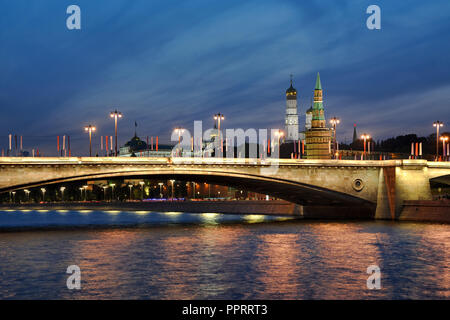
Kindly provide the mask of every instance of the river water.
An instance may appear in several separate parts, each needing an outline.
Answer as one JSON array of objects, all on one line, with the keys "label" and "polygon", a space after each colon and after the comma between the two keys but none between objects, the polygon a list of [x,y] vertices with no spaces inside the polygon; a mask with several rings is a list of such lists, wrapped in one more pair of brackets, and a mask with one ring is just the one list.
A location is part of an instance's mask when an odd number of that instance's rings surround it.
[{"label": "river water", "polygon": [[[450,299],[450,229],[449,225],[368,221],[318,222],[251,215],[227,215],[207,213],[203,214],[105,211],[0,211],[0,299]],[[78,265],[81,271],[81,290],[69,290],[65,283],[70,275],[65,272],[69,265]],[[367,290],[367,267],[375,264],[381,269],[381,289]]]}]

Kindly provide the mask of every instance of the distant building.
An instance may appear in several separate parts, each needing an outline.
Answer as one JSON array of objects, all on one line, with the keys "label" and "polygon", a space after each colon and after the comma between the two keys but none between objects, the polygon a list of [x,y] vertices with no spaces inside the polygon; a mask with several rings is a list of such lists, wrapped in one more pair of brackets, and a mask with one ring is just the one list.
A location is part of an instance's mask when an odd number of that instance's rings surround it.
[{"label": "distant building", "polygon": [[128,157],[170,157],[172,153],[173,146],[169,145],[164,145],[158,144],[156,151],[156,146],[150,146],[144,141],[139,138],[135,132],[135,136],[121,147],[120,148],[119,156]]},{"label": "distant building", "polygon": [[214,148],[218,135],[218,131],[216,126],[211,130],[210,139],[208,140],[204,140],[201,149],[194,153],[190,148],[177,148],[173,145],[159,144],[149,145],[138,137],[136,133],[133,138],[132,138],[121,147],[120,146],[119,156],[128,157],[174,157],[179,156],[190,157],[194,156],[199,157],[211,157],[214,153]]},{"label": "distant building", "polygon": [[356,143],[358,139],[356,128],[356,123],[354,124],[353,139],[353,143]]},{"label": "distant building", "polygon": [[311,128],[305,132],[306,142],[306,159],[331,159],[331,131],[326,125],[323,103],[323,92],[319,73],[317,74],[316,85],[314,91],[314,101],[312,109],[312,113]]},{"label": "distant building", "polygon": [[304,130],[300,132],[299,133],[299,140],[300,140],[304,141],[306,137],[306,131],[310,130],[312,125],[312,109],[313,111],[312,104],[310,108],[306,110],[305,115],[305,123]]}]

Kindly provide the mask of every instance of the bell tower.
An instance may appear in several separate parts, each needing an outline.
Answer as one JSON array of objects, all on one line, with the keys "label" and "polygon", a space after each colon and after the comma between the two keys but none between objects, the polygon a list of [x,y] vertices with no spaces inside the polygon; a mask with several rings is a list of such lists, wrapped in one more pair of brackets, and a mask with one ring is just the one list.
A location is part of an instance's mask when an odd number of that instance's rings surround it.
[{"label": "bell tower", "polygon": [[298,140],[299,128],[298,120],[297,97],[297,92],[293,85],[292,75],[290,75],[290,87],[286,91],[286,105],[285,128],[285,133],[286,141],[294,141]]}]

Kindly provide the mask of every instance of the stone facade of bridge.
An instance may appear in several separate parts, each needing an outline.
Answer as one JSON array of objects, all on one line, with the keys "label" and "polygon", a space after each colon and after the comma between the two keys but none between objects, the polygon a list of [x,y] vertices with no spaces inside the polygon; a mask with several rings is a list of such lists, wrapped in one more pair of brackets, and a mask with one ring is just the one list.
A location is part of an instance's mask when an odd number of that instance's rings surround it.
[{"label": "stone facade of bridge", "polygon": [[274,160],[193,158],[116,158],[112,157],[48,158],[21,158],[5,157],[0,159],[0,192],[30,188],[50,184],[81,180],[89,180],[122,177],[155,177],[202,181],[233,186],[265,194],[269,194],[307,207],[314,206],[356,208],[365,208],[371,211],[376,218],[385,219],[395,218],[399,215],[404,200],[431,200],[430,179],[450,175],[450,162],[428,162],[424,160],[351,161],[347,160],[306,160],[286,159]]}]

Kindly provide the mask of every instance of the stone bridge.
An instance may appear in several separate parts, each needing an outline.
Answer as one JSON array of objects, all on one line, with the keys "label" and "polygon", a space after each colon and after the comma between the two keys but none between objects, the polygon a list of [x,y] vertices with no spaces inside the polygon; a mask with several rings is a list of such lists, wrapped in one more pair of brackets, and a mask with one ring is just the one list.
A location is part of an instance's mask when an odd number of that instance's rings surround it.
[{"label": "stone bridge", "polygon": [[397,160],[375,161],[283,159],[227,159],[205,158],[145,158],[103,157],[37,158],[1,157],[0,162],[0,193],[45,185],[75,181],[123,177],[132,178],[176,179],[180,180],[204,182],[230,186],[270,195],[308,207],[339,208],[343,210],[363,210],[380,219],[393,219],[399,215],[404,200],[431,200],[430,180],[446,183],[450,181],[450,162],[431,162],[424,160]]}]

